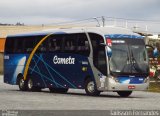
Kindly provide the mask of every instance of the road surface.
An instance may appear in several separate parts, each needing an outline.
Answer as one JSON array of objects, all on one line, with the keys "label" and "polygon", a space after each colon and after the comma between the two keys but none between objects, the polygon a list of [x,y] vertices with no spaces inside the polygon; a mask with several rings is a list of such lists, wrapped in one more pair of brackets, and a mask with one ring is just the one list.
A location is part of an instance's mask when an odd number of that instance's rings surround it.
[{"label": "road surface", "polygon": [[71,90],[66,94],[64,94],[50,93],[48,89],[42,90],[42,92],[25,92],[19,91],[18,87],[16,86],[10,85],[3,83],[3,78],[4,77],[0,76],[0,109],[3,110],[7,109],[20,110],[114,110],[160,110],[160,93],[145,92],[141,91],[137,92],[133,92],[133,93],[130,97],[126,98],[121,98],[116,94],[118,93],[110,92],[105,92],[100,95],[101,96],[95,97],[87,96],[84,90]]}]

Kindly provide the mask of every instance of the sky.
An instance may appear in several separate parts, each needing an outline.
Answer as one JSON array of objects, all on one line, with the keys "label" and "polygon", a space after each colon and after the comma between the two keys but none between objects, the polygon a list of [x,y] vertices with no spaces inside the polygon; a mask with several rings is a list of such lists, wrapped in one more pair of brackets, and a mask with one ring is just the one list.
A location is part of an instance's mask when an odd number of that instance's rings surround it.
[{"label": "sky", "polygon": [[119,17],[129,19],[134,19],[151,20],[158,21],[158,25],[157,23],[149,22],[153,24],[150,24],[145,22],[146,24],[151,25],[154,30],[155,31],[160,32],[159,25],[160,27],[160,0],[0,0],[0,23],[10,23],[14,24],[18,22],[20,22],[29,25],[51,24],[68,21],[85,19],[89,18],[102,16],[111,17]]}]

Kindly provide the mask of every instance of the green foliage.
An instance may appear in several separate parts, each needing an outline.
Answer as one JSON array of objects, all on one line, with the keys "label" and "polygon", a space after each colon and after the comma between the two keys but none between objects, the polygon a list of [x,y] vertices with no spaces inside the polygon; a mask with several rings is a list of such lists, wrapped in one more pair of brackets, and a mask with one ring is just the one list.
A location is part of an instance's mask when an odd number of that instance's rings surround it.
[{"label": "green foliage", "polygon": [[152,82],[154,83],[150,83],[150,85],[148,91],[153,92],[160,92],[160,82]]}]

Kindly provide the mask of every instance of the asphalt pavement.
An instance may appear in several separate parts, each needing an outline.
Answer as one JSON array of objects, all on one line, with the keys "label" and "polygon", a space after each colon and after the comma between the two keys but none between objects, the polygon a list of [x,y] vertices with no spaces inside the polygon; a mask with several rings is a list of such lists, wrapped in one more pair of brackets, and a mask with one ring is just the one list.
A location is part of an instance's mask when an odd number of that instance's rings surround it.
[{"label": "asphalt pavement", "polygon": [[3,110],[9,109],[16,110],[160,110],[160,93],[147,92],[141,91],[133,92],[133,93],[130,97],[126,98],[122,98],[117,95],[117,93],[113,92],[105,92],[100,95],[101,96],[95,97],[87,96],[84,90],[76,90],[72,89],[67,92],[66,94],[50,93],[48,89],[45,89],[40,92],[25,92],[19,91],[18,86],[9,85],[4,83],[3,82],[3,76],[0,76],[0,109]]}]

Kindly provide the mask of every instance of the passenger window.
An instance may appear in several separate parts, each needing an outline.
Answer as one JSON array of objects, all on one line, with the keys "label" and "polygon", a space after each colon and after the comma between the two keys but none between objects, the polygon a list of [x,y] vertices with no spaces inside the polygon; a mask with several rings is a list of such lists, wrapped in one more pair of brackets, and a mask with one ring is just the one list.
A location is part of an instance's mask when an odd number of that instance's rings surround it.
[{"label": "passenger window", "polygon": [[[47,43],[48,40],[47,39],[43,41],[39,46],[36,52],[37,53],[46,53],[48,49],[48,44],[47,46],[48,41]],[[37,47],[36,46],[42,39],[45,35],[43,36],[42,35],[34,37],[35,41],[34,45],[33,43],[33,48]]]},{"label": "passenger window", "polygon": [[64,44],[64,51],[68,53],[75,53],[76,51],[76,45],[77,41],[76,43],[77,39],[75,34],[70,34],[72,35],[65,35]]},{"label": "passenger window", "polygon": [[8,53],[14,53],[14,49],[15,39],[13,38],[7,38],[6,41],[5,52]]},{"label": "passenger window", "polygon": [[38,48],[37,52],[41,53],[46,52],[47,52],[47,41],[45,41],[41,44],[40,45]]},{"label": "passenger window", "polygon": [[24,38],[16,38],[15,41],[15,49],[14,53],[24,53]]},{"label": "passenger window", "polygon": [[31,53],[32,51],[35,46],[35,38],[31,37],[27,38],[25,38],[25,52],[27,53]]},{"label": "passenger window", "polygon": [[[25,49],[26,54],[27,53],[31,53],[36,46],[39,42],[44,36],[29,36],[31,37],[26,37],[25,40],[25,48],[24,46]],[[39,52],[37,53],[42,52],[46,52],[46,46],[44,46],[43,44],[39,46],[36,52],[36,53]]]},{"label": "passenger window", "polygon": [[60,52],[62,49],[63,36],[61,35],[54,35],[50,37],[48,42],[49,52]]},{"label": "passenger window", "polygon": [[90,51],[89,44],[86,34],[79,34],[78,37],[78,44],[77,48],[78,54],[85,55],[85,56],[89,56]]}]

